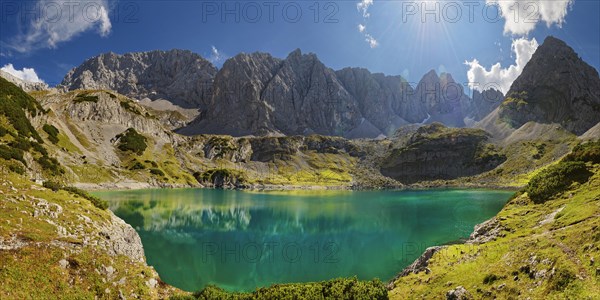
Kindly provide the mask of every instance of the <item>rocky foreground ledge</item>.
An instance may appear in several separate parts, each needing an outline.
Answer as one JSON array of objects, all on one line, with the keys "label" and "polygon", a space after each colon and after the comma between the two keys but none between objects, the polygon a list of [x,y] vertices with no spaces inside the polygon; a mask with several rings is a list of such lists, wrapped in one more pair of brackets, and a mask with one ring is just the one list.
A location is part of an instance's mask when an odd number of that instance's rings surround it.
[{"label": "rocky foreground ledge", "polygon": [[97,208],[87,200],[64,191],[54,192],[10,174],[4,173],[0,185],[0,281],[2,285],[0,292],[0,299],[92,298],[131,299],[166,298],[182,292],[163,283],[154,269],[146,265],[143,247],[139,236],[135,230],[110,211]]}]

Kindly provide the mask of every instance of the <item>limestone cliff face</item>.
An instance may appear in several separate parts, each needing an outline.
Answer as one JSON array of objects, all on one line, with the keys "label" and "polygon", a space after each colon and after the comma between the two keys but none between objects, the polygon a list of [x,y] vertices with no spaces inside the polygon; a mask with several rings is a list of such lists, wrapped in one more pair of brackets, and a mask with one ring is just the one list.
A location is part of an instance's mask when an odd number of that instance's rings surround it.
[{"label": "limestone cliff face", "polygon": [[468,106],[467,117],[475,121],[480,121],[491,113],[501,104],[504,99],[504,95],[500,91],[493,89],[489,89],[482,92],[475,90],[473,92],[471,105]]},{"label": "limestone cliff face", "polygon": [[372,138],[391,135],[401,126],[411,123],[430,123],[436,121],[455,127],[465,127],[464,118],[480,119],[496,107],[481,104],[480,98],[471,100],[449,74],[438,75],[433,71],[427,73],[414,89],[402,76],[386,76],[382,74],[374,74],[365,69],[349,67],[335,72],[323,64],[315,54],[305,54],[296,49],[283,60],[266,53],[240,54],[226,61],[220,71],[197,54],[181,50],[123,54],[106,53],[90,59],[68,73],[61,84],[66,90],[83,89],[104,89],[113,90],[135,99],[149,98],[153,100],[165,99],[180,107],[200,109],[200,114],[187,126],[168,115],[160,117],[171,128],[184,127],[177,131],[185,135],[204,134],[226,134],[235,136],[254,135],[305,135],[316,134],[340,136],[348,138]]},{"label": "limestone cliff face", "polygon": [[61,85],[68,90],[83,89],[104,89],[113,90],[132,98],[137,99],[149,98],[154,99],[165,99],[179,106],[187,108],[196,108],[203,107],[209,99],[212,82],[217,70],[211,63],[197,54],[184,50],[171,50],[169,51],[157,51],[130,53],[120,55],[113,53],[106,53],[89,59],[79,66],[67,73]]},{"label": "limestone cliff face", "polygon": [[346,68],[336,72],[339,79],[343,84],[346,90],[353,96],[362,112],[365,119],[384,134],[388,135],[393,132],[399,127],[406,124],[421,121],[426,117],[426,113],[418,103],[412,101],[413,89],[407,81],[400,76],[386,76],[382,74],[373,74],[366,69],[358,68]]},{"label": "limestone cliff face", "polygon": [[361,119],[361,114],[357,105],[340,83],[332,70],[323,65],[314,54],[303,55],[299,50],[293,52],[284,60],[278,59],[264,53],[241,54],[227,61],[217,75],[214,84],[214,93],[208,109],[190,126],[179,132],[186,134],[202,133],[240,135],[270,135],[284,134],[289,135],[317,133],[331,135],[342,135],[358,125]]},{"label": "limestone cliff face", "polygon": [[438,123],[420,127],[403,145],[399,145],[390,150],[390,154],[383,160],[381,167],[381,173],[406,184],[422,181],[442,179],[451,179],[478,174],[493,169],[505,160],[491,144],[487,144],[488,135],[485,131],[476,129],[465,129],[447,128]]},{"label": "limestone cliff face", "polygon": [[542,123],[558,123],[568,130],[578,135],[582,134],[597,124],[600,120],[600,78],[597,71],[585,62],[575,53],[573,49],[560,40],[550,36],[544,42],[536,51],[523,70],[522,74],[513,83],[505,99],[500,108],[500,118],[517,128],[530,121]]},{"label": "limestone cliff face", "polygon": [[4,78],[22,89],[27,92],[45,90],[49,89],[49,87],[46,83],[40,82],[31,82],[23,80],[1,70],[0,71],[0,76]]}]

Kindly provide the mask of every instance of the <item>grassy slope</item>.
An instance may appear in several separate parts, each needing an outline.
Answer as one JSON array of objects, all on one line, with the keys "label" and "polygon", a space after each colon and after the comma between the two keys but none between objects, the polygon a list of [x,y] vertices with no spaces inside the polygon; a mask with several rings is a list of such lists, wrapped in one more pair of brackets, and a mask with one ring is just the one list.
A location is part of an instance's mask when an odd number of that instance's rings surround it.
[{"label": "grassy slope", "polygon": [[[73,171],[65,181],[72,182],[87,183],[92,185],[118,183],[126,179],[158,186],[168,185],[173,186],[198,186],[197,182],[192,175],[195,171],[204,172],[213,169],[225,169],[242,173],[250,185],[280,185],[304,187],[309,186],[350,186],[353,180],[352,174],[356,164],[356,159],[344,153],[339,154],[321,153],[305,150],[284,159],[277,158],[268,162],[250,161],[236,164],[229,159],[216,158],[212,160],[204,157],[202,151],[195,150],[198,143],[206,143],[212,139],[222,139],[233,148],[225,147],[225,150],[238,151],[231,136],[206,136],[195,139],[181,138],[189,141],[174,147],[170,144],[138,131],[146,137],[148,146],[140,155],[131,152],[115,150],[121,161],[117,164],[111,164],[98,158],[102,156],[94,154],[100,147],[93,141],[93,137],[81,125],[88,121],[75,121],[66,116],[59,116],[50,109],[47,121],[59,129],[59,143],[48,145],[50,152],[59,156],[64,166]],[[75,91],[63,94],[42,93],[36,92],[31,93],[45,106],[58,110],[83,97],[77,97],[84,94],[88,97],[99,97],[108,101],[120,102],[120,106],[132,114],[158,122],[151,111],[123,96],[106,91],[91,90],[89,91]],[[159,169],[164,175],[151,174],[150,169]],[[132,168],[137,162],[141,163],[145,168]],[[82,101],[81,105],[90,104],[95,101]],[[81,156],[88,154],[88,158],[82,161]],[[99,168],[94,165],[103,166]]]},{"label": "grassy slope", "polygon": [[[47,140],[48,135],[33,126],[25,112],[35,116],[43,110],[36,101],[20,89],[0,78],[0,100],[3,104],[0,113],[0,124],[5,132],[0,137],[0,145],[4,146],[14,141],[39,141],[38,149],[24,146],[22,152],[23,160],[6,158],[0,160],[0,299],[114,299],[121,294],[127,297],[157,298],[179,292],[161,283],[155,271],[144,263],[124,255],[110,254],[111,241],[107,242],[102,230],[114,230],[115,218],[111,212],[97,208],[89,201],[79,196],[63,191],[54,192],[31,182],[28,174],[19,175],[13,167],[19,166],[22,173],[26,167],[35,173],[42,172],[48,179],[57,180],[64,179],[62,174],[51,175],[32,159],[40,158],[47,150],[52,155],[58,147],[71,147],[59,133],[57,146]],[[155,288],[150,287],[149,283],[156,282]]]},{"label": "grassy slope", "polygon": [[[133,295],[156,298],[163,294],[173,292],[172,288],[160,284],[155,288],[150,288],[147,283],[151,278],[157,278],[155,271],[143,263],[134,261],[128,257],[121,255],[111,256],[103,249],[94,245],[102,238],[99,227],[108,225],[111,219],[111,212],[94,207],[89,201],[63,191],[53,192],[31,183],[22,176],[7,172],[5,161],[0,160],[1,175],[0,190],[0,245],[5,246],[0,252],[0,299],[86,299],[90,298],[109,299],[115,298],[121,293],[129,298]],[[114,274],[110,275],[104,271],[109,266],[115,269]],[[69,263],[64,269],[59,262],[64,259]],[[44,210],[44,202],[48,203],[49,210]]]},{"label": "grassy slope", "polygon": [[445,299],[446,292],[458,286],[464,286],[475,298],[492,299],[524,299],[528,297],[532,299],[598,299],[600,294],[600,230],[600,166],[592,167],[595,174],[586,184],[575,184],[555,199],[542,204],[535,204],[524,194],[511,200],[497,216],[505,229],[501,236],[494,241],[479,245],[469,244],[449,246],[442,251],[434,255],[429,264],[430,273],[412,274],[397,281],[396,286],[389,294],[392,299],[418,298],[437,299]]}]

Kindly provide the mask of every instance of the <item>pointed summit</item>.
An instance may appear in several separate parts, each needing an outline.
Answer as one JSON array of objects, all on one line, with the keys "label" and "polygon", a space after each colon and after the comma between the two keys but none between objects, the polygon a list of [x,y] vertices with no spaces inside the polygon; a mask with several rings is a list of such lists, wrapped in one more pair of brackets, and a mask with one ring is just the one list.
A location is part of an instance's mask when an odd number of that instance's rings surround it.
[{"label": "pointed summit", "polygon": [[581,59],[574,50],[564,42],[550,35],[537,50],[524,68],[520,76],[514,81],[500,110],[500,116],[512,126],[517,128],[530,121],[542,123],[559,123],[566,129],[578,135],[583,133],[600,122],[600,79],[596,70]]},{"label": "pointed summit", "polygon": [[420,84],[422,83],[420,82],[427,83],[434,83],[439,82],[440,78],[435,70],[432,69],[423,76],[419,83]]},{"label": "pointed summit", "polygon": [[302,52],[300,48],[296,48],[295,50],[289,53],[288,58],[293,57],[298,57],[302,56]]}]

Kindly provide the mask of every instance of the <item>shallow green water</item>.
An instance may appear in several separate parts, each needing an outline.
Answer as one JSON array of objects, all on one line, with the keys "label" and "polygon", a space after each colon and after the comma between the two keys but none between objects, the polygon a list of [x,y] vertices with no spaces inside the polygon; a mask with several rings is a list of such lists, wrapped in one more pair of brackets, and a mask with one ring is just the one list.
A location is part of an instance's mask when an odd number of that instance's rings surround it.
[{"label": "shallow green water", "polygon": [[165,282],[188,291],[198,290],[211,283],[230,290],[246,291],[276,283],[316,281],[339,277],[356,276],[360,279],[378,278],[387,281],[409,264],[427,247],[446,243],[468,237],[474,225],[492,217],[501,209],[512,193],[507,191],[473,190],[384,191],[355,192],[351,191],[320,191],[254,192],[193,189],[171,190],[167,189],[94,193],[110,202],[110,209],[139,231],[144,247],[148,263],[154,266]]}]

